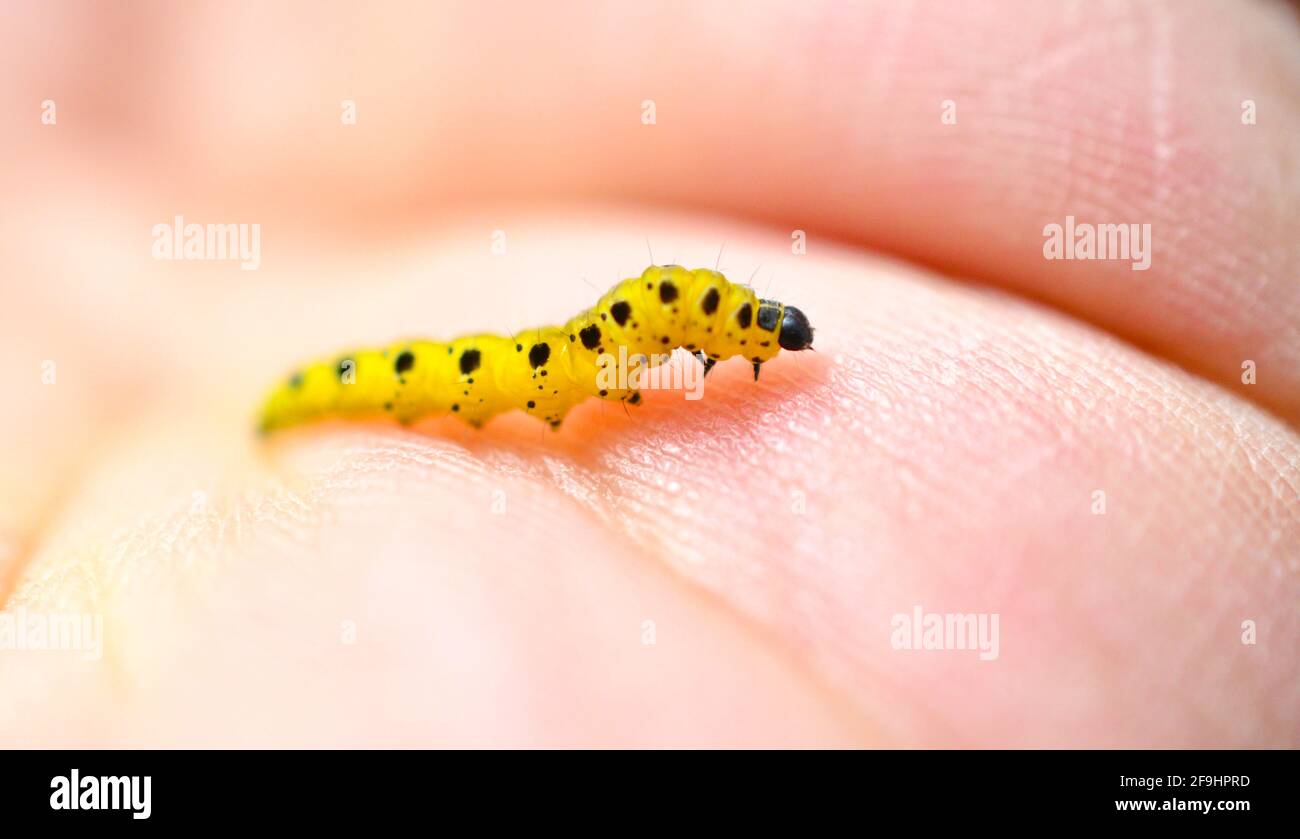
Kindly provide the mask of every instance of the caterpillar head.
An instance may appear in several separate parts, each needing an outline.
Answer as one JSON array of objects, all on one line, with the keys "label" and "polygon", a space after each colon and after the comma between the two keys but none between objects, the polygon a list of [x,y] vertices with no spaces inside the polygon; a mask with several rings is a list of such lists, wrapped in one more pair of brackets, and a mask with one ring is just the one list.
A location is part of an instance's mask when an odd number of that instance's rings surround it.
[{"label": "caterpillar head", "polygon": [[787,350],[798,351],[811,348],[814,334],[814,330],[806,316],[801,310],[792,306],[784,306],[778,341],[781,348]]}]

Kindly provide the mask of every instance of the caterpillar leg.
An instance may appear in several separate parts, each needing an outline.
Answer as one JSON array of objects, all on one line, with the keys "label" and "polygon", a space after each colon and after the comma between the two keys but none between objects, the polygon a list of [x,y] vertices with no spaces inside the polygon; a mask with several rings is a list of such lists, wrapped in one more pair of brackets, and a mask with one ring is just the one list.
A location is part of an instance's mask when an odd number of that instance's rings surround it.
[{"label": "caterpillar leg", "polygon": [[762,362],[754,361],[753,364],[753,369],[754,381],[758,381]]},{"label": "caterpillar leg", "polygon": [[707,377],[708,374],[717,363],[717,360],[708,356],[702,349],[695,353],[695,357],[703,364],[703,376]]},{"label": "caterpillar leg", "polygon": [[572,405],[559,405],[552,408],[549,412],[537,414],[537,416],[548,424],[553,431],[559,431],[565,418]]}]

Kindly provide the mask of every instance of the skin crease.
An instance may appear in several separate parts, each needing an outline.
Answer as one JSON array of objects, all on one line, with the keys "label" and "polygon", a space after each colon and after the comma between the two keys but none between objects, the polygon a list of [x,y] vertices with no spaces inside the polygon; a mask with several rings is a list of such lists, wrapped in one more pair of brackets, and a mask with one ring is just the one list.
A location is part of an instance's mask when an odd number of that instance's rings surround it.
[{"label": "skin crease", "polygon": [[[3,98],[11,114],[47,97],[59,100],[59,126],[5,129],[7,152],[31,164],[5,172],[0,219],[10,267],[0,346],[17,371],[0,418],[0,576],[7,609],[94,611],[104,616],[106,647],[98,662],[58,653],[0,651],[0,741],[6,745],[1298,745],[1300,565],[1300,306],[1295,155],[1300,64],[1293,13],[1274,4],[1109,6],[1100,22],[1065,4],[876,5],[860,12],[763,10],[738,21],[716,6],[634,21],[569,6],[545,24],[464,8],[424,25],[396,6],[364,19],[340,6],[288,48],[276,34],[297,11],[237,6],[216,30],[207,11],[176,19],[137,7],[113,24],[29,6],[12,13]],[[447,418],[408,431],[381,425],[324,424],[257,446],[249,428],[259,397],[299,359],[346,346],[561,320],[644,266],[647,236],[659,260],[711,266],[724,239],[723,269],[811,316],[818,353],[781,354],[756,386],[742,361],[716,368],[699,403],[654,391],[633,415],[593,402],[576,409],[559,435],[517,414],[476,433]],[[1152,268],[1041,259],[1042,225],[1066,216],[1152,222],[1158,241]],[[262,222],[262,267],[152,261],[147,231],[180,211],[192,220]],[[927,611],[999,613],[1000,656],[892,650],[889,620],[919,604]],[[689,63],[636,61],[669,39],[716,59],[700,81]],[[346,95],[360,103],[354,136],[332,123]],[[130,56],[113,27],[158,27]],[[938,123],[941,99],[958,101],[957,126]],[[1240,99],[1258,102],[1259,124],[1241,126]],[[640,125],[640,101],[655,97],[659,124]],[[789,252],[794,228],[809,231],[808,254]],[[58,385],[39,383],[42,360],[58,362]],[[1239,382],[1245,358],[1258,362],[1259,384]],[[506,255],[488,252],[494,229],[508,232]],[[870,256],[862,244],[940,269]],[[1256,622],[1258,643],[1242,645],[1242,620]]]}]

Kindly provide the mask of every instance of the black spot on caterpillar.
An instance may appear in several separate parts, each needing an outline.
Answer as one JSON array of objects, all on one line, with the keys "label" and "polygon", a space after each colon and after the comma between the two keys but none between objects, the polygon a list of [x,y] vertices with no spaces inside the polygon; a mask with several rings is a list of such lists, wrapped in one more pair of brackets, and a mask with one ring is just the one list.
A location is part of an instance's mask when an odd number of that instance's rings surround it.
[{"label": "black spot on caterpillar", "polygon": [[748,329],[751,325],[753,308],[751,303],[747,302],[739,308],[736,315],[737,322],[742,330]]},{"label": "black spot on caterpillar", "polygon": [[594,306],[560,325],[521,331],[530,344],[495,335],[470,335],[445,343],[423,340],[405,341],[383,348],[365,350],[302,367],[274,390],[262,409],[260,428],[265,432],[325,417],[386,414],[406,424],[426,415],[453,412],[476,428],[497,414],[522,407],[557,428],[568,410],[590,396],[638,406],[642,397],[636,389],[613,387],[601,373],[615,366],[622,350],[626,359],[663,363],[665,345],[690,347],[709,372],[718,361],[741,354],[757,370],[783,349],[797,351],[811,348],[814,331],[801,310],[775,301],[759,300],[751,288],[730,283],[723,274],[707,269],[690,270],[677,266],[650,266],[640,277],[624,280],[606,292]]},{"label": "black spot on caterpillar", "polygon": [[459,364],[459,368],[462,374],[467,375],[475,371],[480,366],[481,360],[481,355],[479,350],[475,349],[470,349],[464,351],[460,357]]},{"label": "black spot on caterpillar", "polygon": [[539,343],[533,345],[529,352],[529,361],[534,369],[542,366],[546,364],[550,355],[550,348],[548,344],[544,343]]},{"label": "black spot on caterpillar", "polygon": [[720,293],[716,287],[710,287],[701,301],[701,308],[705,315],[713,315],[716,311],[718,307],[720,299]]}]

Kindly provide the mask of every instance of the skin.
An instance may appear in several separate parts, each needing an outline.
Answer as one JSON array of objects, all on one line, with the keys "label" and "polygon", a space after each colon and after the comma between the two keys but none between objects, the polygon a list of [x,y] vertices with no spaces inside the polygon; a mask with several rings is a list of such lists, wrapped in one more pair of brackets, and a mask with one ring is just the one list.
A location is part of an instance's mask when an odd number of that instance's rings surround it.
[{"label": "skin", "polygon": [[[106,647],[97,661],[57,652],[0,651],[0,743],[7,745],[701,745],[1300,746],[1300,434],[1300,184],[1294,171],[1300,124],[1300,28],[1287,5],[1180,2],[1165,5],[955,4],[735,12],[718,4],[636,19],[572,6],[555,12],[330,8],[288,48],[279,34],[302,10],[213,5],[185,16],[23,7],[7,21],[0,102],[12,114],[55,98],[60,122],[6,128],[0,214],[8,264],[0,343],[10,370],[0,428],[0,587],[6,608],[102,614]],[[700,402],[656,391],[632,414],[594,401],[572,410],[561,433],[516,413],[475,432],[447,417],[416,426],[326,423],[257,443],[250,426],[260,398],[296,361],[349,346],[560,321],[644,266],[647,237],[658,260],[711,266],[723,241],[722,270],[809,314],[817,353],[780,354],[756,385],[743,361],[718,365]],[[258,221],[263,229],[261,268],[151,260],[149,230],[179,212],[196,221]],[[1042,225],[1065,217],[1153,224],[1152,266],[1042,259]],[[919,605],[927,611],[999,614],[1000,655],[892,649],[891,617]],[[358,125],[337,125],[339,99],[358,101]],[[807,254],[791,254],[791,230],[807,231]],[[941,100],[955,100],[958,123],[939,122]],[[57,362],[57,385],[41,384],[42,360]],[[120,39],[114,27],[148,28],[152,38]],[[644,99],[657,100],[657,124],[640,123]],[[507,253],[491,255],[492,230],[507,232]],[[1245,98],[1257,103],[1257,124],[1240,121]]]}]

